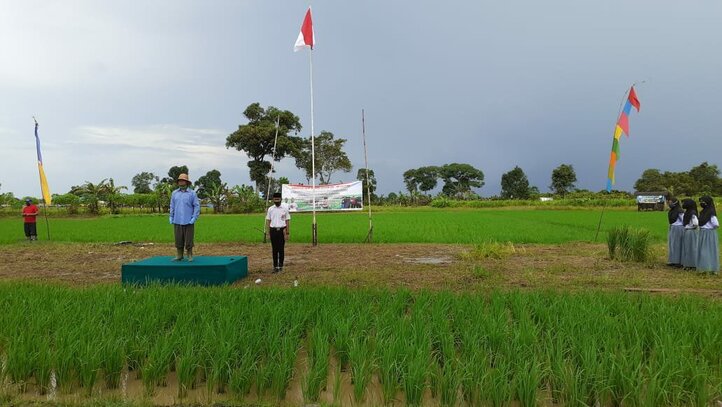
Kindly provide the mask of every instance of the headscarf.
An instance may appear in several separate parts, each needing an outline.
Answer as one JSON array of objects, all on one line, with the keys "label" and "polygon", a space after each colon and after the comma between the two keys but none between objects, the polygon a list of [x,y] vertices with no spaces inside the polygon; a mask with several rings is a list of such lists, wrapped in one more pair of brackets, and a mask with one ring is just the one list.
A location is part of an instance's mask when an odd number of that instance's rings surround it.
[{"label": "headscarf", "polygon": [[704,196],[700,198],[700,203],[702,207],[702,210],[699,217],[699,225],[701,226],[706,224],[710,221],[713,216],[716,216],[716,212],[713,200],[710,196]]},{"label": "headscarf", "polygon": [[678,220],[680,214],[684,212],[682,210],[680,207],[679,201],[675,198],[671,198],[669,201],[669,205],[670,209],[668,212],[668,220],[670,225],[674,223]]},{"label": "headscarf", "polygon": [[697,215],[697,209],[696,202],[692,199],[684,199],[682,203],[682,208],[686,210],[683,219],[683,224],[686,226],[691,223],[692,217]]}]

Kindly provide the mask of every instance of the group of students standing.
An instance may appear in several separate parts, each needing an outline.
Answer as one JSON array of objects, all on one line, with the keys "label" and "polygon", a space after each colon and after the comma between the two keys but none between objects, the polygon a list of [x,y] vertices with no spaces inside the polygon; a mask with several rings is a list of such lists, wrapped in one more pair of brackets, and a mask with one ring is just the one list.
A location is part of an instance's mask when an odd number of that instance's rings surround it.
[{"label": "group of students standing", "polygon": [[704,196],[699,199],[701,213],[697,209],[697,203],[692,199],[684,199],[681,203],[675,198],[670,198],[668,217],[669,223],[668,248],[668,262],[670,266],[682,267],[686,269],[718,274],[720,269],[719,260],[719,247],[718,234],[719,222],[717,217],[713,200],[710,196]]}]

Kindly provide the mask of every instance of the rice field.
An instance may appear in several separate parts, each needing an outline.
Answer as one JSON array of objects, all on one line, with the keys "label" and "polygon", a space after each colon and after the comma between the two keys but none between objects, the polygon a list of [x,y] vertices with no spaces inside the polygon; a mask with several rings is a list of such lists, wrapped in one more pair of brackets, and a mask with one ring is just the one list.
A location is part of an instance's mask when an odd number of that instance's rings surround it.
[{"label": "rice field", "polygon": [[[600,210],[478,209],[438,209],[424,208],[419,210],[410,209],[386,210],[374,214],[374,241],[381,243],[478,243],[486,241],[500,241],[518,243],[562,243],[572,241],[593,241],[600,216]],[[116,242],[120,241],[171,242],[173,234],[166,215],[108,216],[97,218],[51,218],[52,240],[62,242]],[[196,226],[196,242],[262,242],[263,215],[202,215]],[[319,242],[324,243],[358,243],[364,241],[368,228],[368,215],[364,213],[318,214]],[[621,210],[608,210],[605,214],[598,242],[605,242],[606,231],[616,226],[627,225],[650,230],[650,239],[656,242],[665,242],[668,225],[665,213]],[[0,245],[24,240],[22,222],[19,218],[0,218]],[[311,242],[311,214],[293,214],[291,242]],[[40,239],[45,239],[45,223],[41,220],[38,224]]]},{"label": "rice field", "polygon": [[[660,297],[597,292],[569,293],[499,292],[488,295],[318,288],[251,289],[95,286],[83,289],[58,286],[0,282],[0,389],[11,397],[24,398],[102,397],[139,379],[146,397],[168,390],[181,402],[201,388],[211,398],[240,402],[296,405],[328,400],[336,404],[379,405],[514,405],[617,406],[706,405],[722,396],[722,328],[722,302],[693,297]],[[351,376],[350,388],[341,389],[341,377]],[[290,391],[295,385],[301,388],[300,395]]]}]

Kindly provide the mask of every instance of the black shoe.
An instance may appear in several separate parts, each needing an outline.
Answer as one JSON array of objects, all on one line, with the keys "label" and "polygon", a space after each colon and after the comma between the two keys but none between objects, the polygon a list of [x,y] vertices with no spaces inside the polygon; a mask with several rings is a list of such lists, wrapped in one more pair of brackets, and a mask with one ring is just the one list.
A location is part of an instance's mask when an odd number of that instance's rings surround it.
[{"label": "black shoe", "polygon": [[280,268],[278,267],[274,267],[274,269],[272,273],[274,273],[274,274],[279,272],[280,270]]},{"label": "black shoe", "polygon": [[278,271],[279,273],[283,271],[283,267],[282,266],[278,268]]}]

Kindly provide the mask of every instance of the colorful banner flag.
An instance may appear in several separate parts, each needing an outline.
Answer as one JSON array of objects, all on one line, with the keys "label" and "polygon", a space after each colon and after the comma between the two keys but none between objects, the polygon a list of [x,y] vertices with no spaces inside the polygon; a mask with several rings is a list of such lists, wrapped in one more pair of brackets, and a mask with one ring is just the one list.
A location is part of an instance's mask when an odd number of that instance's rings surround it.
[{"label": "colorful banner flag", "polygon": [[616,163],[620,156],[619,144],[621,135],[624,134],[629,138],[629,116],[633,107],[639,112],[640,108],[640,104],[633,85],[630,89],[627,99],[617,121],[615,128],[611,154],[610,157],[608,172],[607,191],[610,192],[615,182],[615,171]]},{"label": "colorful banner flag", "polygon": [[46,205],[51,205],[52,201],[52,198],[44,170],[42,157],[39,137],[38,132],[38,124],[35,120],[35,134],[37,155],[39,174],[40,178],[40,182],[43,199]]},{"label": "colorful banner flag", "polygon": [[296,42],[294,46],[294,53],[306,47],[313,49],[316,43],[313,29],[312,22],[311,8],[309,7],[303,21],[300,32],[297,38]]}]

